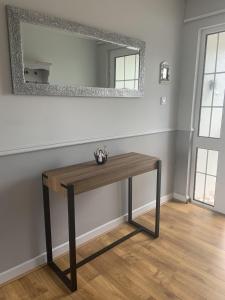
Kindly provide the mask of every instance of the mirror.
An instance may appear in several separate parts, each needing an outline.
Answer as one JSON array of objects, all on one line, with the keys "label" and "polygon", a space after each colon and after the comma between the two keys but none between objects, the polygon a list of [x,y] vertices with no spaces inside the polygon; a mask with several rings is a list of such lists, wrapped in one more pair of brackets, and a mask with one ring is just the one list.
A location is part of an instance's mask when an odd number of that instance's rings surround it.
[{"label": "mirror", "polygon": [[110,33],[83,25],[19,8],[7,6],[8,18],[9,36],[11,55],[11,63],[14,94],[49,95],[77,96],[120,97],[143,97],[144,68],[144,59],[145,43],[139,40],[128,38],[115,33]]}]

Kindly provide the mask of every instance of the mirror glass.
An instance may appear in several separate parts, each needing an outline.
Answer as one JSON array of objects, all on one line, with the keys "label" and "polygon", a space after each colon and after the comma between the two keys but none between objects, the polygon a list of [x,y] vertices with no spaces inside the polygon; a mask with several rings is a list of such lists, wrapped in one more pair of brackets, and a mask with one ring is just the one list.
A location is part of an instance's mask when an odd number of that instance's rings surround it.
[{"label": "mirror glass", "polygon": [[54,84],[66,86],[112,88],[138,90],[139,86],[139,73],[140,49],[109,42],[101,40],[74,32],[67,31],[51,27],[33,24],[25,22],[21,22],[21,30],[24,83],[36,83],[46,85],[50,85]]}]

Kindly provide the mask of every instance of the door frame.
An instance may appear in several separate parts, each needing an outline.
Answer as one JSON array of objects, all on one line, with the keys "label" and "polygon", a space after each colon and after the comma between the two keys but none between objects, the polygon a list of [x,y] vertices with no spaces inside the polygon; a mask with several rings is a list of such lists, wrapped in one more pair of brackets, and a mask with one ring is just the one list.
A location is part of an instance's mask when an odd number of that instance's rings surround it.
[{"label": "door frame", "polygon": [[[198,137],[202,96],[203,87],[205,58],[206,58],[206,45],[208,35],[221,32],[225,32],[225,23],[217,25],[200,28],[198,34],[198,42],[197,51],[196,66],[193,96],[192,115],[191,120],[192,130],[191,128],[190,140],[188,168],[187,188],[187,192],[189,200],[193,203],[206,207],[214,211],[218,211],[216,204],[216,202],[214,207],[204,203],[194,200],[195,184],[195,176],[196,164],[197,144],[195,144],[195,140],[198,139],[202,140],[203,148],[205,147],[209,150],[216,150],[220,151],[220,147],[216,147],[216,146],[212,149],[210,146],[211,142],[208,142],[207,139],[213,140],[214,138],[204,138]],[[221,129],[221,133],[225,133],[225,105],[224,108]],[[215,193],[215,200],[217,196],[217,192]],[[220,139],[216,141],[222,140],[222,134]],[[219,173],[218,171],[217,176],[218,180]],[[219,154],[219,160],[220,158],[220,152]]]}]

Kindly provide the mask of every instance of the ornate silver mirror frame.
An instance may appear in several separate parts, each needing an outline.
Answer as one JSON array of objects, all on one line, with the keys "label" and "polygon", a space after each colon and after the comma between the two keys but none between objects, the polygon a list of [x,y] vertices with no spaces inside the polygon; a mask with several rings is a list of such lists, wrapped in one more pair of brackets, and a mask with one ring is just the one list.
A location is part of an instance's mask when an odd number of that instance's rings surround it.
[{"label": "ornate silver mirror frame", "polygon": [[[145,42],[115,33],[106,31],[56,17],[37,12],[11,6],[6,6],[8,21],[9,40],[11,64],[13,91],[14,94],[23,95],[58,96],[110,97],[142,97],[144,92],[144,75],[145,53]],[[105,41],[139,49],[140,53],[139,86],[138,90],[108,88],[88,87],[80,86],[80,87],[64,85],[50,84],[44,84],[26,83],[24,79],[24,66],[22,49],[21,22],[26,22],[31,24],[47,26],[71,32],[75,32],[84,35]]]}]

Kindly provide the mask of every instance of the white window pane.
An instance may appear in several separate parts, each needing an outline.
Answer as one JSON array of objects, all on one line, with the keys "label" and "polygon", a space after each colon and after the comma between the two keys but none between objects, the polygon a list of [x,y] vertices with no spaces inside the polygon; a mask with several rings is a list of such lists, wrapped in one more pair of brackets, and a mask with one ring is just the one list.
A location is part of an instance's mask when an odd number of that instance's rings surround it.
[{"label": "white window pane", "polygon": [[200,127],[199,125],[199,136],[203,136],[208,137],[209,135],[210,122],[211,112],[211,108],[201,108]]},{"label": "white window pane", "polygon": [[217,175],[218,158],[218,151],[209,150],[208,153],[208,159],[207,170],[207,174],[215,176]]},{"label": "white window pane", "polygon": [[129,80],[131,81],[125,81],[125,88],[130,89],[134,89],[134,80]]},{"label": "white window pane", "polygon": [[134,89],[137,90],[139,89],[139,81],[137,80],[135,80],[135,85]]},{"label": "white window pane", "polygon": [[204,201],[204,195],[205,179],[206,175],[202,174],[196,173],[195,190],[195,200]]},{"label": "white window pane", "polygon": [[222,106],[224,105],[225,87],[225,74],[218,74],[216,75],[215,84],[214,97],[213,102],[213,106]]},{"label": "white window pane", "polygon": [[135,75],[135,79],[139,79],[139,54],[137,54],[136,57],[136,68]]},{"label": "white window pane", "polygon": [[114,79],[119,80],[124,80],[124,57],[117,57],[116,60],[116,78]]},{"label": "white window pane", "polygon": [[124,88],[124,81],[116,81],[116,83],[115,88],[120,89],[120,88]]},{"label": "white window pane", "polygon": [[207,39],[206,55],[205,68],[205,73],[213,73],[215,72],[216,56],[217,50],[218,34],[211,34],[213,35],[209,35]]},{"label": "white window pane", "polygon": [[203,88],[202,101],[202,106],[211,106],[212,104],[212,99],[214,87],[214,75],[210,75],[205,75],[204,78]]},{"label": "white window pane", "polygon": [[219,42],[218,49],[217,66],[217,72],[224,72],[225,70],[225,32],[219,34]]},{"label": "white window pane", "polygon": [[222,123],[222,119],[223,109],[221,108],[213,108],[212,111],[211,130],[210,128],[210,137],[216,138],[220,138],[221,127]]},{"label": "white window pane", "polygon": [[197,169],[196,167],[197,172],[206,173],[207,157],[207,152],[209,152],[205,149],[202,149],[198,148],[197,159]]},{"label": "white window pane", "polygon": [[205,193],[205,197],[204,202],[210,205],[214,205],[215,194],[216,184],[216,177],[208,176],[207,175],[206,180]]},{"label": "white window pane", "polygon": [[125,56],[125,80],[132,79],[134,79],[135,75],[135,55],[128,55],[130,56]]}]

